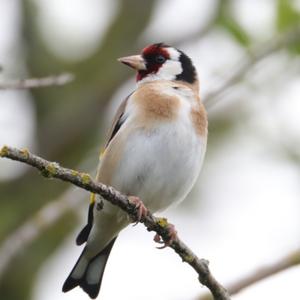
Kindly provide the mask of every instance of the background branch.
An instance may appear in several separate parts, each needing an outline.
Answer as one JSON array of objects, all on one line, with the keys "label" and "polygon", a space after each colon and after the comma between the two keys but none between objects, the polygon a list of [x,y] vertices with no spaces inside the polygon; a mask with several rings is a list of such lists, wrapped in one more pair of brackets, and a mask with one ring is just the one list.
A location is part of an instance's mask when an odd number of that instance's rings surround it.
[{"label": "background branch", "polygon": [[[300,264],[300,249],[297,250],[292,252],[286,256],[279,260],[272,263],[272,264],[262,267],[251,274],[248,275],[243,278],[237,280],[237,281],[226,287],[231,296],[238,293],[242,290],[268,277],[272,276],[289,268],[296,266]],[[210,300],[213,298],[208,294],[205,295],[200,297],[199,296],[199,300]]]},{"label": "background branch", "polygon": [[[76,75],[76,81],[61,88],[35,88],[30,91],[30,101],[33,107],[32,111],[34,118],[34,131],[32,138],[40,153],[51,160],[58,161],[67,166],[81,166],[83,161],[87,161],[82,169],[92,171],[98,160],[98,150],[102,137],[102,130],[107,111],[106,107],[119,86],[132,75],[131,71],[119,66],[117,62],[112,63],[116,58],[125,54],[135,53],[138,38],[152,20],[152,13],[157,3],[156,0],[143,1],[137,0],[116,0],[108,5],[113,11],[103,27],[103,32],[94,45],[93,51],[85,54],[81,59],[70,60],[62,57],[49,46],[53,39],[47,38],[40,29],[45,5],[28,0],[18,2],[18,14],[16,26],[20,29],[17,41],[20,46],[16,52],[16,61],[25,64],[22,68],[15,69],[26,70],[31,77],[39,78],[43,74],[58,74],[64,69]],[[52,224],[43,227],[39,227],[37,235],[28,243],[26,248],[20,248],[20,254],[10,261],[9,265],[0,281],[0,290],[1,298],[13,300],[23,299],[28,300],[32,298],[32,291],[40,270],[46,259],[57,250],[67,235],[72,233],[78,221],[78,212],[73,209],[65,209],[60,218]],[[50,202],[61,197],[70,186],[59,181],[54,186],[34,175],[34,170],[26,168],[24,172],[15,177],[5,181],[0,181],[0,193],[6,200],[0,202],[0,215],[1,225],[0,236],[1,244],[13,235],[43,208],[48,206]],[[87,11],[91,5],[103,5],[95,2],[85,6]],[[56,29],[48,27],[46,31],[55,31]],[[29,140],[24,140],[24,144],[28,144]],[[53,3],[52,7],[59,5]],[[66,47],[69,42],[65,40]],[[15,47],[15,42],[10,48]],[[20,97],[25,96],[21,93]]]},{"label": "background branch", "polygon": [[13,80],[8,80],[1,82],[0,83],[0,90],[5,90],[12,89],[16,90],[21,89],[26,89],[37,88],[53,86],[60,86],[69,83],[74,80],[74,75],[70,73],[63,73],[59,75],[54,75],[46,77],[36,78],[23,79]]},{"label": "background branch", "polygon": [[[134,204],[129,201],[128,197],[120,193],[113,188],[97,182],[93,181],[88,174],[65,168],[54,162],[50,162],[32,154],[27,150],[21,150],[5,146],[0,151],[0,156],[25,163],[40,170],[43,176],[58,179],[69,182],[88,191],[101,195],[106,200],[119,207],[134,219],[137,219],[138,215]],[[204,285],[209,288],[215,300],[229,300],[230,298],[225,288],[220,285],[209,271],[207,260],[199,259],[179,238],[172,242],[169,246],[181,257],[183,261],[188,263],[199,275],[199,281]],[[146,217],[142,218],[141,221],[146,227],[148,231],[154,231],[160,235],[165,242],[169,241],[168,228],[168,223],[166,219],[162,218],[156,218],[149,212]]]},{"label": "background branch", "polygon": [[[201,226],[206,215],[217,211],[203,210],[201,206],[210,203],[210,209],[221,202],[234,201],[236,186],[229,190],[223,188],[230,164],[218,169],[215,162],[223,158],[229,139],[240,145],[240,136],[259,147],[271,147],[268,155],[275,152],[276,158],[271,162],[280,175],[283,163],[297,168],[296,138],[297,121],[293,129],[290,114],[283,121],[284,135],[273,134],[271,130],[294,105],[295,85],[299,71],[300,45],[281,45],[275,52],[269,51],[274,41],[284,36],[293,28],[300,25],[299,11],[292,0],[279,0],[260,8],[255,3],[247,4],[248,10],[240,1],[218,0],[188,8],[189,4],[184,6],[184,11],[175,2],[170,14],[165,10],[161,1],[116,0],[109,4],[111,14],[98,33],[97,22],[93,25],[94,38],[89,43],[83,31],[75,36],[84,48],[73,47],[73,31],[55,21],[53,27],[48,24],[56,18],[69,22],[67,8],[56,10],[61,4],[48,4],[30,0],[22,0],[15,6],[13,15],[3,7],[12,9],[11,5],[3,5],[1,12],[9,22],[3,36],[10,38],[1,40],[2,61],[16,74],[26,71],[32,77],[60,74],[61,70],[66,70],[76,75],[76,81],[61,88],[31,88],[29,100],[23,92],[16,95],[21,100],[11,115],[4,112],[14,103],[15,94],[0,92],[3,102],[1,135],[4,139],[0,146],[24,133],[22,142],[25,146],[33,143],[43,157],[77,169],[93,171],[98,160],[98,148],[102,141],[105,125],[109,123],[106,117],[111,101],[121,95],[119,88],[133,73],[114,62],[116,57],[131,53],[151,42],[161,32],[165,42],[176,45],[181,49],[201,49],[201,73],[208,74],[207,81],[212,88],[206,89],[204,79],[202,96],[210,109],[214,103],[223,104],[224,111],[217,108],[210,116],[210,139],[205,167],[214,172],[203,172],[204,180],[220,178],[218,190],[202,184],[196,187],[182,207],[188,213],[195,208],[199,209],[199,218],[194,221]],[[84,202],[86,192],[62,181],[50,182],[36,175],[34,168],[24,168],[24,172],[3,162],[0,185],[0,223],[0,261],[4,257],[7,263],[0,284],[1,298],[12,300],[31,300],[36,285],[51,280],[46,275],[40,276],[40,271],[46,260],[61,247],[61,243],[77,226],[82,209],[78,209]],[[273,208],[270,216],[276,216],[274,220],[257,228],[268,230],[278,220],[284,219],[290,207],[286,202],[293,201],[293,197],[277,201],[285,208],[280,212]],[[256,234],[248,237],[253,248],[247,248],[249,256],[259,249],[255,245],[259,240]],[[223,218],[231,218],[232,209],[217,216],[215,226],[221,226]],[[180,16],[184,13],[189,17],[200,19],[199,25],[186,23]],[[266,189],[268,198],[259,193],[252,200],[272,200],[272,192]],[[263,19],[246,17],[260,10],[268,13]],[[238,162],[239,167],[248,169],[248,163],[237,155],[234,159]],[[94,2],[84,6],[87,10],[94,7],[102,10],[102,4]],[[237,176],[230,172],[234,182],[244,182],[244,176]],[[292,188],[285,181],[293,182],[289,180],[282,180],[280,186],[287,191]],[[258,60],[256,54],[265,48],[268,55]],[[229,246],[236,250],[243,241],[238,239]],[[32,131],[21,125],[25,119],[32,124]],[[190,234],[197,238],[197,226],[191,226]],[[239,213],[247,215],[246,206],[239,206]],[[230,221],[226,233],[230,238],[233,233]],[[287,151],[278,145],[289,145],[295,151]],[[241,218],[238,227],[242,228],[248,218]],[[207,236],[215,242],[219,241],[219,235]],[[2,121],[8,120],[18,127],[11,127]],[[271,111],[277,115],[269,125]],[[258,172],[253,184],[264,175]],[[138,287],[141,292],[143,281],[140,277]],[[243,155],[243,142],[237,153]],[[236,262],[232,254],[233,261],[228,257],[230,266]],[[77,11],[79,17],[85,17],[83,11]],[[296,280],[291,273],[287,275],[291,281]],[[258,135],[265,135],[265,140],[257,139]],[[268,236],[267,240],[277,240],[275,236]],[[245,126],[251,130],[245,137]],[[72,202],[64,198],[72,194]],[[266,295],[277,293],[270,289]],[[86,14],[91,22],[93,14]],[[252,114],[257,107],[260,114]],[[75,26],[79,19],[73,17]],[[267,118],[262,122],[262,112]],[[274,176],[268,176],[268,180],[273,181]],[[151,279],[151,273],[146,273],[146,277]],[[208,247],[213,247],[214,243],[207,243]],[[255,130],[258,121],[260,130]],[[12,169],[14,176],[8,177]],[[58,46],[59,37],[63,44]],[[237,58],[237,51],[243,54]],[[241,190],[245,196],[246,188]],[[179,284],[175,290],[180,292]],[[271,136],[275,143],[271,145]],[[221,255],[222,250],[215,249]]]},{"label": "background branch", "polygon": [[235,64],[238,66],[232,74],[218,87],[213,90],[203,97],[204,101],[205,107],[209,109],[219,101],[224,95],[228,91],[243,79],[247,74],[251,70],[261,61],[265,58],[282,49],[299,43],[300,41],[300,26],[295,26],[295,27],[279,36],[269,41],[264,44],[259,46],[254,49],[243,59]]},{"label": "background branch", "polygon": [[[204,98],[205,106],[209,108],[213,107],[219,100],[223,99],[224,93],[225,93],[241,81],[248,72],[259,62],[273,53],[285,47],[300,41],[300,27],[294,27],[273,41],[256,47],[255,50],[250,53],[244,58],[240,64],[237,61],[236,64],[240,66],[230,75],[226,78],[222,85],[211,90]],[[74,78],[72,74],[68,73],[65,73],[57,76],[49,76],[49,77],[15,81],[0,83],[0,90],[1,88],[1,84],[6,86],[6,88],[19,88],[40,87],[48,85],[59,84],[61,85],[70,82]],[[51,222],[43,227],[33,221],[44,209],[47,210],[50,205],[48,202],[44,206],[11,234],[3,244],[7,241],[9,244],[13,241],[18,239],[26,230],[24,232],[24,227],[26,227],[30,224],[36,224],[37,227],[35,228],[37,235],[29,237],[20,238],[28,244],[36,238],[38,234],[50,226]],[[199,29],[197,39],[199,40],[207,31],[211,27],[210,20],[203,29]],[[15,246],[13,251],[8,254],[7,258],[13,257],[21,248]],[[62,212],[66,213],[69,209],[61,203],[64,208],[63,210],[57,213],[57,218],[63,216]],[[219,1],[218,8],[213,19],[220,14],[220,4]],[[186,40],[177,40],[173,42],[176,44],[180,44],[187,41]],[[192,35],[190,36],[185,36],[185,39],[193,40],[196,36]],[[2,252],[0,247],[0,277],[1,275],[1,264]],[[67,195],[73,191],[66,191],[63,195]],[[77,134],[79,129],[72,125]],[[95,107],[91,106],[91,111],[95,111]],[[47,128],[51,128],[47,122]],[[63,197],[58,198],[64,201]],[[70,132],[66,135],[70,137]],[[47,138],[50,142],[52,139]],[[52,145],[49,143],[48,148]],[[91,115],[90,111],[87,115]],[[42,135],[48,136],[46,133]],[[63,139],[59,142],[63,143]],[[14,186],[15,182],[12,183]]]}]

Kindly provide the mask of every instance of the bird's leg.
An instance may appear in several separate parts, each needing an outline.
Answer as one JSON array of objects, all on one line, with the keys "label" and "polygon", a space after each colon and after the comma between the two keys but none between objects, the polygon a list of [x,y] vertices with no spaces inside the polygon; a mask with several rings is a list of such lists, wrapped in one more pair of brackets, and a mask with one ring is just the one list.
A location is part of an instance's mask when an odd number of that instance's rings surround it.
[{"label": "bird's leg", "polygon": [[135,225],[139,223],[143,217],[146,217],[148,213],[148,209],[145,206],[140,198],[135,196],[128,196],[128,199],[130,203],[135,205],[135,207],[137,210],[137,217],[135,221]]},{"label": "bird's leg", "polygon": [[159,249],[163,249],[169,246],[176,240],[177,240],[178,236],[177,237],[177,232],[174,225],[169,223],[168,223],[164,225],[164,226],[167,232],[168,238],[167,242],[166,240],[165,242],[162,237],[157,233],[156,234],[154,237],[154,241],[163,245],[160,247],[156,247]]}]

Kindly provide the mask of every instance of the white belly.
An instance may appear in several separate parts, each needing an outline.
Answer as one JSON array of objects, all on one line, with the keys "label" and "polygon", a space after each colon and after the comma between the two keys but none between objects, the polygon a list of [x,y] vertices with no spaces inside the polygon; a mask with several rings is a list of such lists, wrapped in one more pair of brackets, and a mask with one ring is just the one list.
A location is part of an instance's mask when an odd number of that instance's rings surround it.
[{"label": "white belly", "polygon": [[154,212],[166,209],[169,206],[183,200],[192,187],[200,171],[205,151],[206,143],[206,138],[197,135],[189,122],[181,122],[177,122],[164,124],[152,129],[137,129],[128,136],[123,154],[112,181],[112,185],[123,193],[140,197],[147,207]]}]

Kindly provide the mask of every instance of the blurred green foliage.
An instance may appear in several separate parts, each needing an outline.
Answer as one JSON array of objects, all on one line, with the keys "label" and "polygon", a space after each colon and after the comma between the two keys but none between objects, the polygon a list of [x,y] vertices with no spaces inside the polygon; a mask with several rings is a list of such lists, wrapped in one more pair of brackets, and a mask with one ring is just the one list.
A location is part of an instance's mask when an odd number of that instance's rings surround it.
[{"label": "blurred green foliage", "polygon": [[[290,29],[291,28],[296,26],[300,26],[300,12],[296,9],[294,1],[290,0],[277,0],[276,15],[276,25],[278,32],[283,32]],[[291,51],[296,53],[300,53],[300,45],[296,44],[289,47]]]},{"label": "blurred green foliage", "polygon": [[[23,31],[23,39],[26,49],[27,66],[32,76],[41,76],[45,74],[55,74],[64,71],[72,71],[77,78],[73,83],[59,89],[48,88],[32,91],[38,119],[37,138],[40,153],[51,160],[58,161],[67,166],[76,166],[82,161],[88,151],[98,145],[98,150],[101,139],[98,129],[101,125],[105,106],[118,86],[127,79],[130,73],[116,63],[116,58],[136,49],[137,40],[149,21],[155,1],[124,0],[118,1],[119,7],[117,14],[101,43],[93,55],[80,63],[71,64],[63,61],[48,50],[38,30],[37,16],[39,12],[33,1],[25,0],[20,3],[22,9]],[[2,241],[15,229],[21,226],[23,222],[49,201],[57,198],[69,186],[59,182],[50,182],[42,178],[31,169],[26,174],[7,183],[0,183],[0,194],[6,200],[0,202],[0,214],[1,224],[0,237]],[[47,256],[49,256],[76,223],[74,215],[69,215],[38,239],[29,249],[25,249],[21,256],[13,262],[0,282],[0,291],[1,299],[14,300],[29,299],[36,272]],[[94,153],[94,166],[98,160],[98,153]]]},{"label": "blurred green foliage", "polygon": [[[123,0],[118,0],[119,10],[97,49],[91,56],[82,61],[74,63],[67,62],[55,56],[47,47],[42,38],[38,29],[37,17],[39,13],[38,7],[30,0],[23,0],[20,4],[21,8],[23,27],[23,33],[22,40],[26,49],[26,58],[27,66],[32,76],[41,76],[68,71],[75,73],[76,80],[72,83],[61,88],[46,88],[32,91],[38,123],[36,141],[40,155],[50,160],[57,161],[66,166],[76,168],[92,149],[98,149],[102,138],[99,134],[99,128],[103,126],[103,121],[106,106],[118,86],[127,80],[131,73],[114,62],[116,58],[130,53],[134,53],[139,46],[138,40],[150,21],[157,1]],[[28,170],[24,175],[9,182],[0,182],[0,195],[4,200],[0,202],[0,241],[4,241],[6,237],[46,204],[59,196],[68,188],[67,184],[45,180],[33,170]],[[30,300],[32,288],[37,272],[44,261],[55,249],[73,228],[77,221],[75,216],[71,213],[46,232],[14,260],[4,276],[0,281],[0,291],[1,299],[10,300]],[[232,2],[227,0],[219,0],[215,10],[216,17],[210,29],[219,28],[229,33],[246,50],[253,42],[246,31],[235,18],[232,9]],[[278,32],[282,32],[291,27],[299,24],[299,12],[295,9],[291,0],[277,0],[274,4],[277,10],[276,25]],[[227,134],[233,126],[235,120],[231,118],[222,120],[213,124],[210,131],[210,137],[211,141]],[[95,151],[93,165],[97,165],[98,155]]]},{"label": "blurred green foliage", "polygon": [[277,13],[276,22],[277,29],[282,32],[288,29],[293,26],[298,25],[300,24],[300,14],[299,12],[294,5],[294,1],[290,0],[277,0],[277,4],[276,13]]},{"label": "blurred green foliage", "polygon": [[247,47],[249,46],[251,42],[250,38],[248,34],[238,22],[236,19],[232,10],[232,5],[231,1],[225,0],[224,1],[220,1],[220,6],[219,13],[217,21],[217,23],[220,27],[228,32],[236,41],[242,45],[242,46]]}]

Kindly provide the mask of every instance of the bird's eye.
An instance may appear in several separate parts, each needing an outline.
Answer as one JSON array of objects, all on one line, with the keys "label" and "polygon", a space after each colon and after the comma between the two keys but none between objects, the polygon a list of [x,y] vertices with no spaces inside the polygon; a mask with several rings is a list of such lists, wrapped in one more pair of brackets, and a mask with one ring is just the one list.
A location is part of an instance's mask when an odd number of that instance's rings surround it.
[{"label": "bird's eye", "polygon": [[167,60],[166,59],[163,55],[159,55],[155,57],[156,64],[157,63],[162,64],[163,63]]}]

